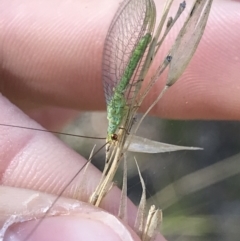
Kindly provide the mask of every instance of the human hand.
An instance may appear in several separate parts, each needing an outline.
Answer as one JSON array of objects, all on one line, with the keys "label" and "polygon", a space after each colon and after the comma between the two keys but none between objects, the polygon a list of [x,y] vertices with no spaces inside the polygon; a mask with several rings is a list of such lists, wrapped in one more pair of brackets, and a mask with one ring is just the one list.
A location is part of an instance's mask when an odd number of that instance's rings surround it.
[{"label": "human hand", "polygon": [[[108,25],[117,7],[117,3],[90,1],[77,2],[68,6],[62,1],[40,3],[36,2],[24,1],[20,4],[8,0],[1,3],[2,12],[1,17],[4,28],[1,32],[0,40],[2,44],[2,76],[0,82],[1,92],[26,112],[36,113],[35,108],[43,108],[53,106],[83,110],[104,109],[104,100],[101,83],[101,59],[102,49]],[[206,33],[192,62],[184,75],[157,106],[154,111],[157,115],[170,118],[239,119],[239,65],[239,41],[240,31],[237,27],[239,22],[239,2],[218,1],[213,6]],[[57,194],[75,172],[85,161],[70,150],[53,137],[47,134],[6,128],[1,128],[1,150],[2,184],[20,188],[16,190],[10,189],[4,191],[7,196],[17,192],[22,196],[26,196],[31,207],[36,202],[32,192],[20,189],[24,188],[45,191],[49,193]],[[23,126],[37,126],[2,97],[0,122],[16,121]],[[100,174],[92,167],[85,188],[80,200],[85,201],[98,182]],[[116,189],[105,199],[102,207],[115,214],[119,195]],[[15,204],[9,207],[13,214],[17,210],[23,211],[26,206],[26,200],[21,202],[13,198]],[[77,186],[77,179],[67,191],[65,196],[72,197],[74,190]],[[37,119],[42,123],[47,123],[49,119],[40,112]],[[1,207],[6,208],[9,198],[4,198],[5,202]],[[50,120],[57,113],[52,111],[50,115]],[[145,104],[149,103],[152,97],[150,96]],[[45,227],[52,225],[47,222]],[[129,210],[135,210],[132,205]],[[65,117],[57,119],[62,121]],[[61,117],[63,112],[58,112]],[[75,234],[75,229],[70,232]],[[50,235],[50,230],[45,232]],[[65,237],[70,237],[68,232]],[[0,213],[6,213],[5,209]]]}]

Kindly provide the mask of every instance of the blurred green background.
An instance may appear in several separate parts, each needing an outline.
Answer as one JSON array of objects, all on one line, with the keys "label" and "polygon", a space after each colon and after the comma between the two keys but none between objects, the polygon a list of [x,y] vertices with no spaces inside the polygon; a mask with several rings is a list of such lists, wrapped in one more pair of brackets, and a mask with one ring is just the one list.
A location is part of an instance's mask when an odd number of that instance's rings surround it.
[{"label": "blurred green background", "polygon": [[[135,156],[139,164],[146,184],[148,203],[149,205],[153,204],[163,210],[163,222],[161,232],[165,235],[168,240],[215,241],[223,240],[240,241],[240,235],[240,134],[240,122],[212,121],[182,121],[162,120],[158,118],[148,117],[144,121],[138,133],[138,135],[151,139],[172,144],[189,146],[204,147],[203,151],[181,151],[169,153],[157,154],[144,154],[130,153],[128,156],[128,197],[137,205],[140,199],[142,190],[136,166],[133,157]],[[63,132],[105,137],[107,128],[106,113],[86,113],[82,114],[70,125]],[[97,148],[106,142],[87,139],[67,137],[61,137],[65,142],[81,154],[87,158],[94,145],[97,144]],[[93,164],[102,170],[104,164],[105,150],[94,157]],[[116,177],[117,184],[121,187],[122,177],[122,172],[121,167]]]}]

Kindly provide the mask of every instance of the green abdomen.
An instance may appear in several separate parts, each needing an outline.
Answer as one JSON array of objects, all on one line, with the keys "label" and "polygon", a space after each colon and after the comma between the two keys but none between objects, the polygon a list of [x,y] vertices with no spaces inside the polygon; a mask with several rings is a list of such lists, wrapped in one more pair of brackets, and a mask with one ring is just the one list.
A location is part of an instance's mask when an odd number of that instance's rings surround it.
[{"label": "green abdomen", "polygon": [[111,136],[114,134],[121,123],[126,112],[126,105],[125,92],[129,83],[138,64],[140,60],[143,56],[148,44],[149,43],[151,39],[151,35],[149,33],[140,39],[140,40],[138,44],[133,52],[128,65],[125,70],[123,75],[119,83],[115,88],[114,94],[111,100],[108,104],[107,109],[107,118],[109,122],[108,127],[108,135],[107,139],[110,141],[111,140]]},{"label": "green abdomen", "polygon": [[126,102],[124,97],[121,93],[121,95],[115,95],[115,98],[112,99],[107,108],[107,118],[109,123],[108,124],[108,131],[107,129],[108,136],[107,140],[111,140],[111,136],[114,134],[121,123],[125,113]]}]

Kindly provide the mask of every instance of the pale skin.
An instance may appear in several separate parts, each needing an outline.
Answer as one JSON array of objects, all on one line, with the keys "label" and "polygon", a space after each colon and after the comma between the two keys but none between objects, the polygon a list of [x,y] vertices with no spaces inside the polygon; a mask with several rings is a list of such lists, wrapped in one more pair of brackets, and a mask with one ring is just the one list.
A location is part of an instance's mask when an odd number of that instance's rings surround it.
[{"label": "pale skin", "polygon": [[[118,6],[118,2],[106,0],[79,1],[71,2],[63,0],[39,1],[21,0],[23,1],[2,0],[0,6],[0,24],[2,24],[0,34],[0,56],[1,61],[0,90],[13,104],[7,101],[4,97],[0,95],[0,123],[17,122],[19,125],[37,127],[35,123],[30,121],[15,105],[19,107],[41,124],[50,129],[59,128],[77,113],[69,109],[81,110],[105,110],[105,104],[101,79],[101,60],[104,38],[114,13]],[[153,114],[160,117],[182,119],[240,120],[240,31],[239,27],[240,17],[240,1],[219,0],[214,2],[205,34],[191,63],[179,81],[169,91],[164,98],[154,109]],[[9,128],[0,128],[0,138],[1,184],[8,186],[1,189],[10,197],[14,193],[22,197],[22,201],[13,198],[10,204],[8,198],[2,199],[0,207],[0,213],[7,213],[24,212],[26,200],[34,207],[35,199],[33,194],[39,190],[53,194],[57,194],[85,160],[49,134]],[[108,225],[93,226],[101,220],[107,219],[107,213],[101,213],[101,218],[96,218],[95,212],[89,205],[82,209],[89,214],[88,218],[76,209],[68,215],[75,226],[85,227],[79,231],[85,240],[91,240],[85,231],[95,228],[103,230],[103,235],[111,240],[138,240],[137,236],[126,227],[126,233],[130,232],[132,238],[118,236],[114,231],[118,224],[113,228]],[[86,201],[99,179],[100,174],[96,169],[91,168],[88,180],[85,184],[84,191],[79,200]],[[119,191],[115,188],[104,201],[101,207],[115,215],[119,197]],[[50,233],[49,227],[60,224],[60,229],[69,240],[77,240],[70,235],[76,231],[61,230],[62,218],[56,217],[53,224],[43,224],[52,240],[56,239],[57,232]],[[76,179],[69,187],[66,197],[71,198],[77,183]],[[130,227],[133,222],[135,208],[130,202]],[[151,101],[155,92],[145,101],[144,111]],[[162,1],[156,1],[157,9],[160,13]],[[158,85],[160,89],[164,80],[162,77]],[[43,195],[43,200],[48,200],[48,196]],[[159,234],[158,240],[165,240]],[[70,218],[76,213],[77,219]],[[38,232],[34,240],[38,240]],[[166,42],[164,49],[169,47]],[[5,210],[7,203],[9,210]],[[97,221],[91,223],[89,219]],[[158,65],[157,58],[154,63]],[[10,187],[16,187],[13,191]]]}]

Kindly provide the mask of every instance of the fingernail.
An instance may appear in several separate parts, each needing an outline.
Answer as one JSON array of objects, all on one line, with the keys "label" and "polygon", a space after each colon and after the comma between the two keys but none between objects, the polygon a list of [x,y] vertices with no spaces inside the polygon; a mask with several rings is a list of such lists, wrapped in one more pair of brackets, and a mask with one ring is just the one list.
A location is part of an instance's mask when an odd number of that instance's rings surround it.
[{"label": "fingernail", "polygon": [[[41,224],[35,229],[36,226],[39,220],[25,222],[12,227],[7,231],[4,241],[26,241],[26,237],[28,241],[60,241],[64,240],[71,241],[81,241],[79,240],[90,241],[100,240],[109,241],[122,241],[120,240],[129,241],[136,240],[138,239],[133,232],[129,231],[119,220],[112,215],[101,211],[90,215],[85,213],[82,216],[81,214],[65,216],[58,216],[45,218]],[[29,236],[30,232],[32,234]]]}]

